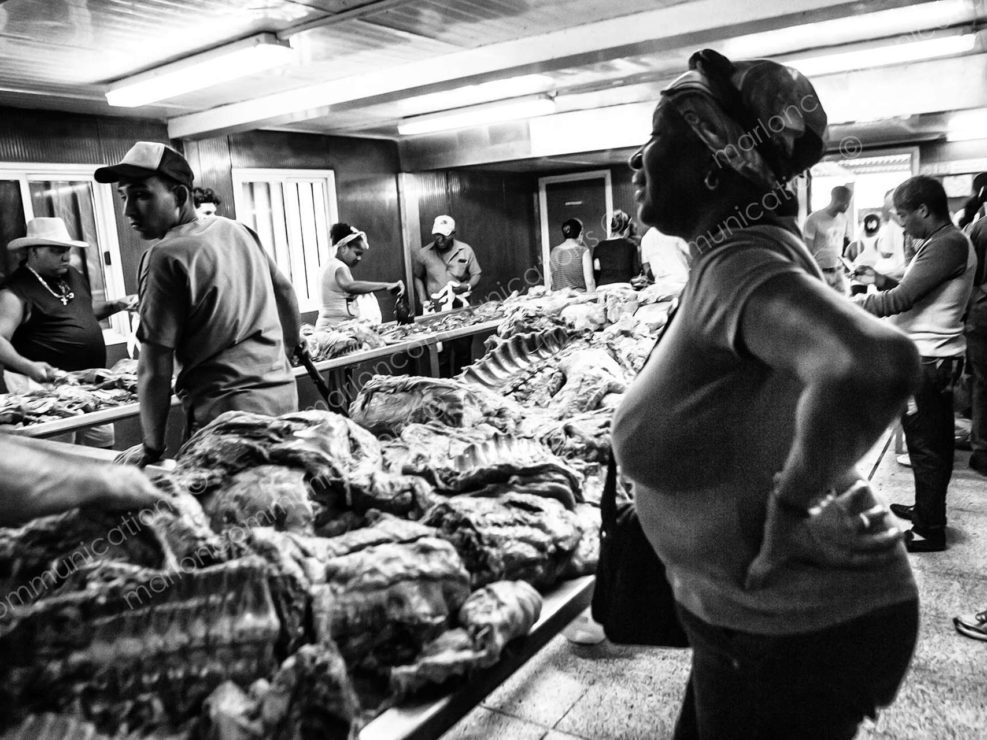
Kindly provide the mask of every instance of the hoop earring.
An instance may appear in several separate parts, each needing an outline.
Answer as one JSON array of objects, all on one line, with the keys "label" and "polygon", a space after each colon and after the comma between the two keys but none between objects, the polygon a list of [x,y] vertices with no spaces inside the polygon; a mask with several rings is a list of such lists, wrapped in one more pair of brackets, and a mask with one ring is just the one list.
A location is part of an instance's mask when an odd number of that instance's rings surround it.
[{"label": "hoop earring", "polygon": [[719,179],[717,173],[711,169],[707,173],[704,179],[704,184],[709,191],[715,191],[719,185]]}]

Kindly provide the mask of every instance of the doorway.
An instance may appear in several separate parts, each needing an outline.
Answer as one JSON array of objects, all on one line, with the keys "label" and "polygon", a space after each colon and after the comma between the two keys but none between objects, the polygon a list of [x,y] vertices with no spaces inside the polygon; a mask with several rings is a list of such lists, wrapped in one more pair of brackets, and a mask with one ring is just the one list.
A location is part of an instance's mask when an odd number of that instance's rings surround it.
[{"label": "doorway", "polygon": [[599,225],[608,223],[613,207],[610,170],[597,170],[587,172],[539,178],[539,193],[543,284],[548,286],[550,277],[548,269],[550,251],[553,245],[562,242],[561,224],[571,218],[578,218],[583,224],[583,242],[591,248],[608,235]]}]

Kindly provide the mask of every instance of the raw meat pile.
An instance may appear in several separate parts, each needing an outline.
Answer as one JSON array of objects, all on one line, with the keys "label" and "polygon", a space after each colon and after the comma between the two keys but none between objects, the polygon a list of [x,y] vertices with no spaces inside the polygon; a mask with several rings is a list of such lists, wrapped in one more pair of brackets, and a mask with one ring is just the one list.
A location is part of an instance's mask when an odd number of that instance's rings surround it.
[{"label": "raw meat pile", "polygon": [[84,414],[137,401],[136,388],[136,360],[120,360],[112,369],[94,369],[68,373],[68,379],[58,384],[51,384],[23,394],[0,394],[0,426],[6,425],[19,427],[42,423]]},{"label": "raw meat pile", "polygon": [[[604,295],[588,299],[537,293],[500,304],[506,332],[491,340],[489,353],[456,379],[378,376],[366,385],[351,406],[350,418],[315,409],[275,418],[231,411],[197,432],[180,450],[175,470],[155,480],[171,497],[173,509],[111,516],[79,511],[38,520],[20,529],[0,530],[0,588],[10,597],[0,605],[0,729],[14,738],[73,733],[80,737],[351,738],[368,719],[411,694],[464,679],[497,661],[508,641],[526,635],[541,615],[540,590],[595,569],[599,534],[599,465],[608,453],[611,409],[643,362],[651,343],[650,328],[632,317],[631,301]],[[569,304],[590,309],[565,317]]]}]

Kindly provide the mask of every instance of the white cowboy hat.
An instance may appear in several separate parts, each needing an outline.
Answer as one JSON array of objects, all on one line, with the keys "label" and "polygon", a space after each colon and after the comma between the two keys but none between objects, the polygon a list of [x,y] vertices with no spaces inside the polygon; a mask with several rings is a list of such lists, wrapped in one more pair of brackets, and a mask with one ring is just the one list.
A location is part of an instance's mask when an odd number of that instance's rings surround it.
[{"label": "white cowboy hat", "polygon": [[42,217],[30,220],[27,224],[27,233],[25,237],[15,239],[8,243],[7,249],[12,250],[36,246],[88,247],[87,242],[71,239],[65,224],[61,218],[53,217]]}]

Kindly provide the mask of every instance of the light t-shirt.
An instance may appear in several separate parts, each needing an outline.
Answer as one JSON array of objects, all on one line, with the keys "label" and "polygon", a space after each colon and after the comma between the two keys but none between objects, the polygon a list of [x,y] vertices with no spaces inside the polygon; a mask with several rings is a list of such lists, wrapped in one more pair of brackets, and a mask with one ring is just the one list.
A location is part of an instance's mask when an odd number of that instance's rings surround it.
[{"label": "light t-shirt", "polygon": [[139,270],[140,320],[138,340],[174,350],[178,373],[174,386],[192,423],[202,426],[227,410],[242,410],[275,416],[297,410],[297,388],[286,354],[272,275],[278,269],[245,226],[227,218],[216,216],[175,226],[143,256]]},{"label": "light t-shirt", "polygon": [[757,227],[735,232],[734,238],[695,259],[678,311],[663,338],[624,397],[613,420],[613,448],[624,475],[633,480],[636,507],[645,534],[665,564],[677,602],[710,624],[760,634],[788,634],[821,629],[917,596],[904,548],[891,563],[866,569],[828,568],[792,561],[781,566],[762,589],[748,590],[744,585],[746,571],[761,548],[768,496],[773,486],[773,475],[783,468],[794,438],[797,408],[804,387],[793,374],[774,371],[748,353],[741,331],[741,319],[750,296],[771,280],[790,273],[822,277],[806,248],[793,235],[781,242],[778,227]]},{"label": "light t-shirt", "polygon": [[652,274],[656,282],[661,281],[684,285],[688,278],[689,272],[690,256],[688,243],[681,238],[664,234],[652,226],[643,236],[641,242],[641,263],[649,265]]},{"label": "light t-shirt", "polygon": [[845,213],[838,213],[834,216],[830,216],[826,209],[813,212],[807,217],[803,232],[806,245],[821,269],[834,269],[842,266],[841,256],[844,248],[844,238],[853,239]]},{"label": "light t-shirt", "polygon": [[337,281],[337,273],[341,268],[352,278],[349,267],[334,255],[327,262],[324,266],[321,275],[321,297],[322,305],[320,309],[316,324],[317,329],[332,327],[344,321],[360,317],[359,308],[354,296],[343,290]]}]

